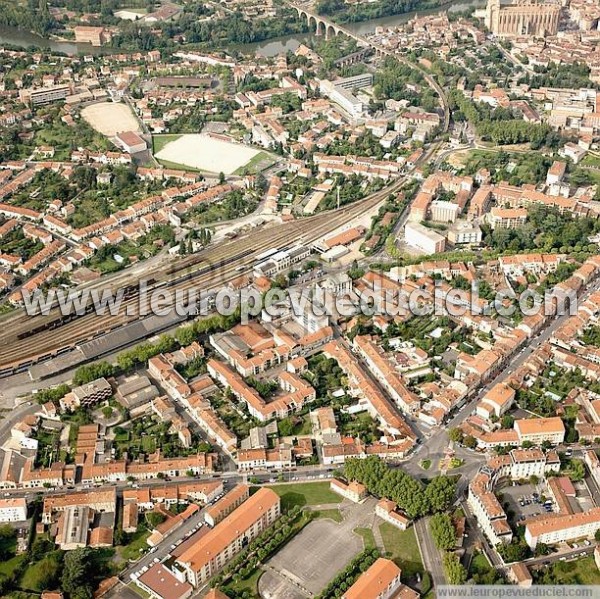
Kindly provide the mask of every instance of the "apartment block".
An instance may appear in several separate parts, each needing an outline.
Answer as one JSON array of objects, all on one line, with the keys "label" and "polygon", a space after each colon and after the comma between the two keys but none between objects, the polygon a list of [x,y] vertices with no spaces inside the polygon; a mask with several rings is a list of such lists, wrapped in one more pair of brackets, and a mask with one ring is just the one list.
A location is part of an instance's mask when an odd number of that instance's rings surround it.
[{"label": "apartment block", "polygon": [[222,498],[206,510],[204,518],[207,524],[214,526],[222,520],[249,498],[249,487],[245,484],[238,484]]},{"label": "apartment block", "polygon": [[177,564],[185,573],[187,579],[193,587],[198,587],[221,569],[249,542],[255,539],[266,529],[273,524],[280,514],[280,498],[273,490],[262,488],[218,524],[178,558]]},{"label": "apartment block", "polygon": [[401,570],[395,563],[390,560],[383,558],[378,558],[368,570],[364,572],[348,590],[342,595],[342,599],[388,599],[398,596],[397,591],[404,586],[401,582]]},{"label": "apartment block", "polygon": [[4,499],[0,500],[0,522],[4,523],[11,522],[21,522],[27,520],[27,504],[25,498],[16,498],[12,499]]},{"label": "apartment block", "polygon": [[553,444],[558,444],[564,442],[565,432],[564,422],[558,417],[552,417],[550,418],[542,418],[522,419],[515,421],[514,428],[517,432],[520,443],[528,441],[534,444],[540,444],[547,441]]},{"label": "apartment block", "polygon": [[487,537],[494,546],[500,543],[510,543],[512,539],[512,531],[508,523],[507,516],[493,491],[494,473],[489,467],[483,467],[477,474],[471,482],[469,486],[467,502]]},{"label": "apartment block", "polygon": [[600,528],[600,508],[596,507],[584,512],[573,514],[542,516],[535,517],[525,522],[525,540],[531,549],[535,549],[538,543],[550,544],[549,545],[581,538],[593,538],[595,534]]}]

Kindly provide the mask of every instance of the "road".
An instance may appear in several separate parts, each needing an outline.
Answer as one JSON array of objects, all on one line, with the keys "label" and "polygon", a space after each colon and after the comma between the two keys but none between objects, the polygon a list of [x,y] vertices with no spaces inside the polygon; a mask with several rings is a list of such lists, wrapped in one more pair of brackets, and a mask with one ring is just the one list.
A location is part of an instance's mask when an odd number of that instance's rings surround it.
[{"label": "road", "polygon": [[446,584],[446,580],[442,562],[442,557],[440,552],[437,548],[431,534],[429,524],[429,518],[421,518],[415,522],[414,526],[425,569],[431,574],[432,580],[435,587]]}]

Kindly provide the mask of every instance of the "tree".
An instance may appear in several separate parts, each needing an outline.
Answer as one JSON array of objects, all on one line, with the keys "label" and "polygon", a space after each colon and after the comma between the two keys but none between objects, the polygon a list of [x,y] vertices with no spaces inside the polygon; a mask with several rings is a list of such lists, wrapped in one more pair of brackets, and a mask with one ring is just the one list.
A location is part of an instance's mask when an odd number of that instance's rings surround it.
[{"label": "tree", "polygon": [[92,585],[90,580],[91,576],[90,566],[92,565],[92,550],[88,547],[83,547],[67,552],[64,559],[63,571],[61,581],[61,588],[69,594],[71,598],[84,599],[91,599],[93,592]]},{"label": "tree", "polygon": [[464,440],[464,444],[467,448],[474,449],[477,447],[477,441],[473,436],[469,435],[467,436],[466,436]]},{"label": "tree", "polygon": [[48,553],[54,550],[54,544],[48,539],[44,537],[40,536],[36,536],[31,548],[31,557],[33,561],[38,561],[42,559],[46,553]]},{"label": "tree", "polygon": [[158,512],[150,511],[145,514],[146,520],[149,526],[153,529],[155,528],[164,522],[166,518],[164,514]]},{"label": "tree", "polygon": [[513,540],[513,542],[506,544],[502,543],[497,546],[498,552],[506,563],[521,561],[527,557],[529,553],[529,548],[523,540]]},{"label": "tree", "polygon": [[450,550],[454,548],[456,544],[456,534],[450,515],[443,513],[439,513],[431,517],[430,522],[430,529],[435,543],[439,550]]},{"label": "tree", "polygon": [[456,491],[456,484],[451,478],[439,475],[432,479],[425,489],[425,494],[429,502],[431,511],[436,512],[440,512],[447,509],[455,499]]},{"label": "tree", "polygon": [[13,545],[12,541],[16,538],[16,530],[9,525],[4,525],[0,527],[0,560],[4,561],[9,559],[12,555],[10,550]]},{"label": "tree", "polygon": [[452,585],[463,585],[466,581],[467,577],[467,573],[456,554],[449,552],[445,552],[442,559],[444,571],[446,576],[447,582]]},{"label": "tree", "polygon": [[450,440],[456,443],[462,443],[463,441],[464,436],[461,430],[460,429],[455,427],[449,430],[449,436]]}]

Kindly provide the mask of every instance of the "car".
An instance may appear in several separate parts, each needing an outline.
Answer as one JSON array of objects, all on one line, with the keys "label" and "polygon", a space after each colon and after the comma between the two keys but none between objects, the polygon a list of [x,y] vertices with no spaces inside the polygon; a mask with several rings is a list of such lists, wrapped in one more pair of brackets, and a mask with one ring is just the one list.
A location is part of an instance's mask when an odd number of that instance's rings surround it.
[{"label": "car", "polygon": [[532,495],[533,498],[537,498],[539,497],[539,493],[535,492]]},{"label": "car", "polygon": [[160,562],[160,558],[156,557],[155,559],[154,557],[153,563],[155,563],[155,564]]},{"label": "car", "polygon": [[584,545],[589,547],[591,544],[591,542],[590,541],[586,539],[584,542]]},{"label": "car", "polygon": [[582,557],[587,555],[587,552],[583,551],[585,552],[581,552],[580,551],[579,556]]},{"label": "car", "polygon": [[572,546],[574,549],[579,548],[579,545],[577,543],[573,543]]},{"label": "car", "polygon": [[560,558],[560,561],[566,561],[566,557],[564,556]]},{"label": "car", "polygon": [[173,543],[170,547],[171,550],[175,550],[176,549],[176,545],[174,544]]},{"label": "car", "polygon": [[152,547],[149,551],[149,553],[153,553],[157,551],[158,548],[156,547]]}]

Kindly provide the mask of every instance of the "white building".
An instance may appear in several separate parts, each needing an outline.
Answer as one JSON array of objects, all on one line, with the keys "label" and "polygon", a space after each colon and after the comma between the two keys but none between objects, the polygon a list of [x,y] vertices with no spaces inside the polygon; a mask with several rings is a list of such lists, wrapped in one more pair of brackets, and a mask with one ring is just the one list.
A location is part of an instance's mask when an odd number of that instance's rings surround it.
[{"label": "white building", "polygon": [[383,498],[377,503],[375,511],[377,516],[401,530],[406,530],[410,524],[410,519],[409,519],[398,512],[396,503],[390,500]]},{"label": "white building", "polygon": [[436,222],[447,223],[451,223],[455,222],[460,211],[459,205],[452,202],[435,200],[430,203],[431,220]]},{"label": "white building", "polygon": [[0,499],[0,522],[4,523],[9,522],[21,522],[27,520],[27,504],[24,498],[9,499]]},{"label": "white building", "polygon": [[406,243],[428,254],[442,253],[445,248],[445,237],[434,231],[416,222],[408,222],[405,226],[404,233]]},{"label": "white building", "polygon": [[482,529],[492,544],[496,545],[499,543],[510,543],[512,539],[513,534],[507,520],[507,517],[501,505],[493,491],[494,474],[489,468],[484,467],[477,474],[471,482],[469,486],[468,497],[467,502]]},{"label": "white building", "polygon": [[520,443],[528,441],[534,444],[540,444],[547,441],[553,444],[558,444],[564,442],[565,432],[564,422],[558,417],[552,417],[550,418],[540,418],[522,419],[515,421],[514,428],[517,432]]},{"label": "white building", "polygon": [[538,517],[525,523],[525,540],[531,549],[535,549],[538,543],[550,544],[549,545],[581,538],[593,538],[595,534],[600,528],[600,508],[596,507],[584,512],[574,514],[556,515],[552,514],[542,519]]}]

